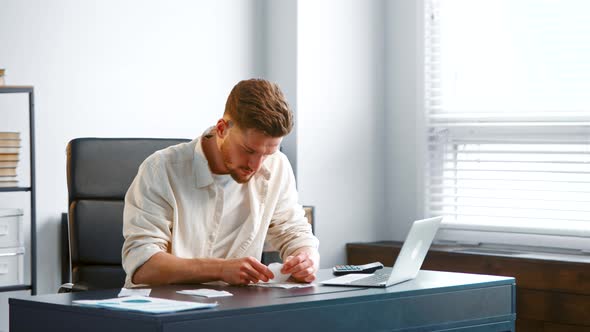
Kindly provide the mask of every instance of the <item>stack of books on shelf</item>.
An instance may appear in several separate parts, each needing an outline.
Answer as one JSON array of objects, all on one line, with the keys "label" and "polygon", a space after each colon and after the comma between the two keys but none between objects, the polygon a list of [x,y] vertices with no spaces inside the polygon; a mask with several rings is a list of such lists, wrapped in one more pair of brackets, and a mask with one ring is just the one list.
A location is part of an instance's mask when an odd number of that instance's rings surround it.
[{"label": "stack of books on shelf", "polygon": [[16,177],[17,177],[17,167],[21,145],[20,132],[0,132],[0,187],[16,187],[18,184]]}]

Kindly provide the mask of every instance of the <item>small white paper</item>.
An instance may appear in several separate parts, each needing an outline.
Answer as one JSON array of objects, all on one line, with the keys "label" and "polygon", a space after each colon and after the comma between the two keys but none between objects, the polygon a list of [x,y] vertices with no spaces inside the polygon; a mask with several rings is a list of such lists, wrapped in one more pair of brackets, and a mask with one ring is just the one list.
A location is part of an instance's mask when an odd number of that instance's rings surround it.
[{"label": "small white paper", "polygon": [[287,282],[283,283],[271,282],[261,282],[257,283],[249,284],[249,286],[261,287],[268,288],[280,288],[284,289],[301,288],[313,287],[315,285],[313,284],[307,284],[299,283]]},{"label": "small white paper", "polygon": [[149,296],[151,292],[151,289],[147,288],[148,289],[137,289],[121,288],[121,291],[119,292],[118,297],[138,296]]},{"label": "small white paper", "polygon": [[181,294],[197,296],[205,297],[209,298],[220,297],[233,296],[233,294],[229,292],[211,289],[194,289],[192,290],[185,290],[177,291],[177,293]]},{"label": "small white paper", "polygon": [[173,300],[149,297],[141,296],[129,296],[129,297],[106,299],[102,300],[76,300],[71,303],[79,305],[118,310],[127,310],[151,313],[164,313],[188,310],[211,308],[217,306],[217,303],[205,303]]},{"label": "small white paper", "polygon": [[274,278],[270,280],[269,279],[269,283],[282,283],[286,282],[289,278],[291,274],[283,274],[280,272],[283,266],[283,264],[279,263],[271,263],[268,267],[272,272],[274,274]]}]

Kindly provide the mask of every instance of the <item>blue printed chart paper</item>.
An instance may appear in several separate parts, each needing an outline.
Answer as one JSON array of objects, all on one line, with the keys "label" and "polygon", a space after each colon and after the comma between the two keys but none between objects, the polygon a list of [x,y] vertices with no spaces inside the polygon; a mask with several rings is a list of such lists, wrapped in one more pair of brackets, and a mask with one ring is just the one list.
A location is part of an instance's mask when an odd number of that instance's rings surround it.
[{"label": "blue printed chart paper", "polygon": [[217,303],[205,303],[164,299],[152,297],[140,296],[131,296],[127,297],[99,300],[76,300],[71,302],[77,305],[111,309],[120,310],[136,311],[150,313],[165,313],[189,310],[211,308],[217,306]]}]

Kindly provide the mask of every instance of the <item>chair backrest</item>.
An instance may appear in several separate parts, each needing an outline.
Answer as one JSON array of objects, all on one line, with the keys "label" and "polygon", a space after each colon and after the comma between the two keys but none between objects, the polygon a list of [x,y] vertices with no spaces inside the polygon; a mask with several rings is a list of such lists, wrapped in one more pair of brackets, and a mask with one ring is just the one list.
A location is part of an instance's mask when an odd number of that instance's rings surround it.
[{"label": "chair backrest", "polygon": [[90,289],[115,288],[123,287],[125,276],[121,261],[121,251],[124,240],[122,233],[124,199],[126,192],[137,173],[139,165],[151,154],[166,147],[188,141],[187,139],[116,138],[79,138],[70,141],[67,147],[67,182],[69,197],[69,236],[71,268],[71,282],[75,284],[83,284]]}]

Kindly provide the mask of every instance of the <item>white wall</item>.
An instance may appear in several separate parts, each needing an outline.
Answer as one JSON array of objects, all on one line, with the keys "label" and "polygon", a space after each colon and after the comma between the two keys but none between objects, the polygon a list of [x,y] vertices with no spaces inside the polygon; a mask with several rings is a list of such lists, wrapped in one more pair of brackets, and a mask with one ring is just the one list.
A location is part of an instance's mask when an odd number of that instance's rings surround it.
[{"label": "white wall", "polygon": [[[388,135],[384,145],[387,166],[385,179],[387,190],[386,194],[387,200],[384,211],[389,229],[389,239],[402,241],[409,230],[412,221],[424,216],[423,203],[424,188],[423,179],[425,152],[422,96],[423,86],[423,18],[423,0],[393,0],[385,2],[386,28],[386,114],[386,125]],[[385,235],[380,239],[388,239]]]},{"label": "white wall", "polygon": [[262,0],[260,4],[263,23],[261,29],[264,36],[264,40],[261,59],[263,59],[260,66],[266,79],[277,82],[280,86],[294,112],[295,118],[295,124],[292,133],[283,140],[282,150],[288,156],[297,177],[297,137],[299,129],[297,95],[297,0]]},{"label": "white wall", "polygon": [[[241,79],[260,75],[259,63],[255,61],[261,48],[255,10],[255,1],[179,1],[110,0],[92,1],[58,0],[0,0],[0,68],[7,68],[6,84],[34,85],[36,90],[36,109],[38,260],[39,293],[55,292],[60,282],[59,239],[59,217],[67,209],[67,197],[65,165],[65,146],[70,139],[83,136],[131,137],[197,137],[222,114],[226,97],[233,85]],[[0,330],[6,330],[8,325],[6,294],[0,294]],[[18,116],[5,109],[0,109],[0,118]],[[12,128],[2,128],[7,123],[0,120],[0,130]]]},{"label": "white wall", "polygon": [[385,200],[385,160],[383,143],[386,137],[384,123],[385,110],[384,65],[385,46],[383,0],[327,0],[323,1],[298,1],[298,56],[297,97],[299,128],[298,139],[298,168],[300,196],[302,201],[316,206],[316,233],[320,240],[321,266],[326,267],[345,262],[345,243],[357,241],[371,241],[382,239],[384,230],[388,231],[383,215]]}]

